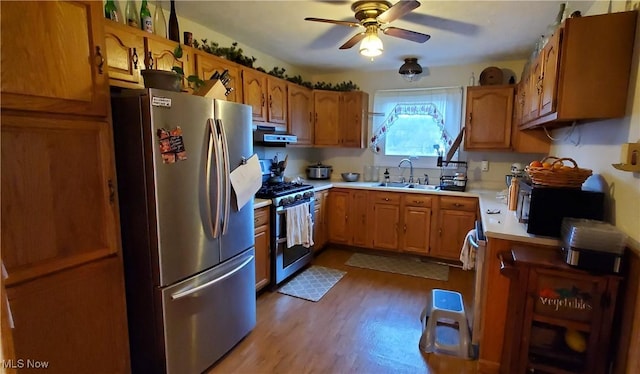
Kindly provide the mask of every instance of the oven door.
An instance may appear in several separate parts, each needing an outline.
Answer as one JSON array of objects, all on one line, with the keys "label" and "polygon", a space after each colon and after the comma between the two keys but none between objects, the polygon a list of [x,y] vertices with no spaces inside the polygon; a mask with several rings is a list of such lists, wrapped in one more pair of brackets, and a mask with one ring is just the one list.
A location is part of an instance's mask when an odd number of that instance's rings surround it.
[{"label": "oven door", "polygon": [[476,221],[475,226],[475,235],[469,238],[471,246],[476,250],[476,268],[474,289],[473,308],[472,335],[472,339],[473,357],[478,357],[479,347],[479,339],[482,333],[481,318],[481,310],[485,304],[486,294],[484,284],[484,267],[486,247],[486,242],[481,221]]},{"label": "oven door", "polygon": [[[313,254],[311,248],[307,248],[301,245],[297,245],[287,248],[287,240],[286,207],[280,206],[275,209],[275,213],[273,217],[272,236],[272,246],[274,255],[272,261],[272,273],[273,281],[272,283],[275,287],[312,261]],[[314,198],[308,200],[312,222],[315,222],[314,211]],[[311,231],[313,234],[313,227]]]}]

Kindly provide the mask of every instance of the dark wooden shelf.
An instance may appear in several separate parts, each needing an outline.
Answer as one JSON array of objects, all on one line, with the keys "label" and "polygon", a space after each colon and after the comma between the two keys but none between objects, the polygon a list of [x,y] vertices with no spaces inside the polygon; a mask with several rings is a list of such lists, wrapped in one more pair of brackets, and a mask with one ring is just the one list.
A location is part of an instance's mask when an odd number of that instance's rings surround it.
[{"label": "dark wooden shelf", "polygon": [[582,322],[550,317],[533,313],[532,320],[552,325],[561,326],[567,328],[589,333],[591,332],[591,327],[590,323],[586,323]]}]

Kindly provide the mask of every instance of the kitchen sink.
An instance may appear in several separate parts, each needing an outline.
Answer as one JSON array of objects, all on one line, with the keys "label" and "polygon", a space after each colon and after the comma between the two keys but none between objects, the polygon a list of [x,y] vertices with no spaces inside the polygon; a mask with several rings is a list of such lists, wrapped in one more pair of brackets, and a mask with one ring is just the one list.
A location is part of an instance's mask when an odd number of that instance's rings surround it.
[{"label": "kitchen sink", "polygon": [[378,184],[377,184],[374,186],[386,187],[405,188],[410,186],[410,184],[409,183],[399,182],[383,182]]},{"label": "kitchen sink", "polygon": [[426,185],[416,184],[412,183],[412,184],[404,182],[380,182],[382,183],[378,183],[374,184],[374,186],[379,187],[402,188],[407,188],[425,190],[434,190],[438,189],[439,186],[433,185]]}]

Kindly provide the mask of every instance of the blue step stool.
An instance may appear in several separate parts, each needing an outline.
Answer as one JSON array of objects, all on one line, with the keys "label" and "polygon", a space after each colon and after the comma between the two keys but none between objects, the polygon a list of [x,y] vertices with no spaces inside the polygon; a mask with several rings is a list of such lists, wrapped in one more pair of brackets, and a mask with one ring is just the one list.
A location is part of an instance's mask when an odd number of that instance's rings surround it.
[{"label": "blue step stool", "polygon": [[466,359],[470,359],[470,335],[462,296],[459,292],[439,289],[433,289],[430,294],[429,301],[421,315],[423,331],[419,344],[420,349],[428,353],[439,353],[451,355]]}]

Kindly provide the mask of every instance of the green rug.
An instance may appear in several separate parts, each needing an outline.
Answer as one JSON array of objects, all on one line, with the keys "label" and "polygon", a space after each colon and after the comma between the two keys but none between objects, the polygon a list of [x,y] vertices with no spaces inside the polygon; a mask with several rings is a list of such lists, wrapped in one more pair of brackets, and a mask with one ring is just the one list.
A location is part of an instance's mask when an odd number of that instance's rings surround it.
[{"label": "green rug", "polygon": [[448,281],[449,267],[445,265],[428,262],[424,262],[418,259],[412,258],[400,258],[354,253],[345,264],[351,266],[401,274],[444,281]]}]

